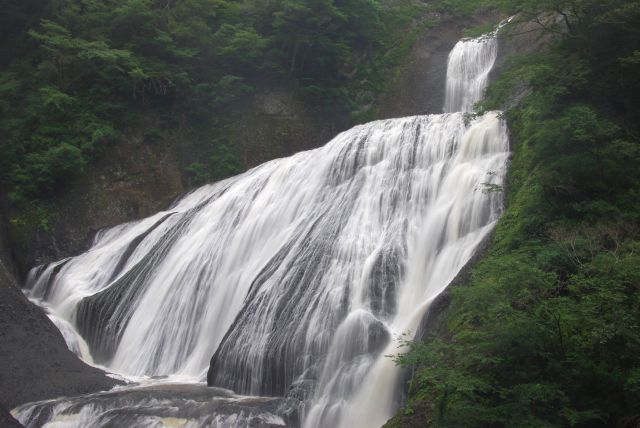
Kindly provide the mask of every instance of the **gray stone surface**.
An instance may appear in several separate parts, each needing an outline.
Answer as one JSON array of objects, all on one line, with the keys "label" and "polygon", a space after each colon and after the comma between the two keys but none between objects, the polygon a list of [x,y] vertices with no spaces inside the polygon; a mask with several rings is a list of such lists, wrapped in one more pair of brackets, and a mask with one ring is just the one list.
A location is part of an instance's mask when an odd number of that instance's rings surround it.
[{"label": "gray stone surface", "polygon": [[4,428],[21,428],[22,426],[18,421],[13,418],[13,417],[6,408],[0,406],[0,426]]},{"label": "gray stone surface", "polygon": [[[5,250],[0,250],[0,344],[0,407],[9,409],[26,402],[109,389],[118,382],[105,376],[104,372],[82,363],[67,347],[60,333],[42,310],[28,301],[19,288],[13,274],[12,266]],[[0,231],[0,248],[6,249],[3,233]],[[0,419],[2,426],[4,422]]]}]

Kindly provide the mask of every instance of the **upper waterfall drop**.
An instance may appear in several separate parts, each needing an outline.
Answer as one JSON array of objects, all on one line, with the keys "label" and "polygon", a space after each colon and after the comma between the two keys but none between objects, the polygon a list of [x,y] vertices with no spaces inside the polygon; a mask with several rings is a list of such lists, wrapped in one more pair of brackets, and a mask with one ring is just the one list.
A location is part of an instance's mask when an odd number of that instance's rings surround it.
[{"label": "upper waterfall drop", "polygon": [[444,112],[467,112],[472,111],[475,104],[481,100],[488,83],[489,76],[497,57],[498,50],[497,31],[477,38],[461,40],[455,45],[448,58],[446,80],[446,90]]},{"label": "upper waterfall drop", "polygon": [[470,259],[493,228],[502,211],[503,195],[493,190],[503,184],[509,152],[506,128],[496,111],[467,121],[465,115],[482,96],[497,50],[495,34],[458,43],[450,55],[445,109],[451,113],[375,121],[339,134],[324,147],[269,162],[238,176],[199,188],[156,215],[100,232],[86,253],[32,270],[27,283],[31,299],[40,299],[68,330],[74,325],[90,349],[93,361],[121,374],[137,376],[168,375],[175,379],[200,380],[244,394],[306,396],[302,421],[305,428],[381,426],[397,408],[396,391],[402,373],[386,355],[399,353],[395,339],[402,334],[414,335],[428,307]]}]

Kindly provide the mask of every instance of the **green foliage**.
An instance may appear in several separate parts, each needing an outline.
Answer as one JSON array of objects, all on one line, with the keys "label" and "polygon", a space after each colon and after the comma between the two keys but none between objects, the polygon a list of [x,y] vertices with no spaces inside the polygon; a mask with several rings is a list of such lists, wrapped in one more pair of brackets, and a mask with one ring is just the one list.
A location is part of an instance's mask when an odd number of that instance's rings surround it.
[{"label": "green foliage", "polygon": [[432,6],[434,10],[440,13],[445,13],[450,14],[458,18],[468,17],[469,16],[478,10],[490,7],[494,7],[500,4],[494,0],[435,0]]},{"label": "green foliage", "polygon": [[234,149],[224,144],[215,145],[215,149],[210,156],[209,160],[213,168],[212,179],[215,181],[231,176],[238,173],[243,169],[238,155],[234,150]]},{"label": "green foliage", "polygon": [[637,426],[640,421],[638,370],[640,363],[640,256],[640,198],[640,149],[637,102],[640,90],[625,68],[633,66],[640,35],[640,29],[629,23],[640,14],[640,2],[619,0],[544,1],[501,2],[501,6],[522,12],[522,20],[561,12],[559,21],[540,20],[539,24],[552,42],[547,52],[513,59],[502,77],[490,87],[481,109],[506,108],[515,154],[508,177],[509,206],[498,225],[489,254],[475,267],[468,283],[454,285],[446,335],[427,337],[423,342],[407,343],[409,351],[397,358],[398,363],[416,371],[410,385],[409,414],[399,414],[388,426],[499,427],[564,427]]},{"label": "green foliage", "polygon": [[200,162],[196,162],[186,166],[185,171],[190,175],[190,182],[195,185],[203,184],[211,181],[211,176],[206,165]]},{"label": "green foliage", "polygon": [[[0,142],[4,155],[0,161],[1,186],[17,201],[44,198],[87,167],[121,137],[119,133],[151,116],[168,128],[185,126],[195,131],[195,139],[202,142],[195,156],[198,166],[190,169],[197,181],[222,178],[242,170],[233,138],[242,105],[257,87],[273,80],[294,87],[307,102],[319,109],[355,110],[365,98],[382,89],[382,84],[402,59],[415,37],[425,6],[411,0],[401,0],[385,6],[374,0],[280,0],[276,1],[186,0],[181,1],[119,0],[108,2],[92,0],[53,0],[49,3],[11,0],[6,10],[17,20],[5,23],[0,61],[7,65],[0,74]],[[27,47],[21,53],[17,46]]]}]

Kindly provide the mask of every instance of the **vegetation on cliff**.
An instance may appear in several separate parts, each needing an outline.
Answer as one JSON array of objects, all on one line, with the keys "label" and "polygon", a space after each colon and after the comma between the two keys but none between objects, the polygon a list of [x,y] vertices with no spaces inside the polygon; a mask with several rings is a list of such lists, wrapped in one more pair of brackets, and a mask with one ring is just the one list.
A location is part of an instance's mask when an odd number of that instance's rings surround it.
[{"label": "vegetation on cliff", "polygon": [[1,186],[14,202],[44,198],[53,191],[63,190],[68,177],[77,176],[118,141],[128,127],[152,116],[159,128],[149,129],[145,140],[154,141],[166,130],[188,126],[201,141],[196,146],[195,162],[185,169],[195,181],[219,180],[243,169],[232,135],[243,104],[256,87],[267,82],[282,82],[297,89],[302,99],[319,109],[331,107],[353,112],[377,91],[416,35],[406,28],[417,29],[425,8],[418,2],[403,0],[387,4],[369,0],[287,0],[271,1],[185,0],[120,0],[109,2],[94,0],[57,0],[45,1],[10,1],[4,12],[0,58],[0,142],[3,155],[0,161]]},{"label": "vegetation on cliff", "polygon": [[498,225],[488,256],[475,267],[468,283],[454,285],[445,334],[432,335],[410,346],[409,352],[398,357],[399,364],[414,369],[407,406],[387,426],[505,427],[509,426],[556,427],[638,426],[640,422],[640,194],[639,84],[640,62],[640,2],[620,0],[534,1],[501,2],[511,12],[521,12],[511,31],[518,28],[517,21],[537,20],[552,43],[544,53],[513,59],[507,71],[490,88],[481,109],[500,108],[513,103],[514,96],[522,99],[505,113],[511,129],[513,157],[508,184],[509,205]]}]

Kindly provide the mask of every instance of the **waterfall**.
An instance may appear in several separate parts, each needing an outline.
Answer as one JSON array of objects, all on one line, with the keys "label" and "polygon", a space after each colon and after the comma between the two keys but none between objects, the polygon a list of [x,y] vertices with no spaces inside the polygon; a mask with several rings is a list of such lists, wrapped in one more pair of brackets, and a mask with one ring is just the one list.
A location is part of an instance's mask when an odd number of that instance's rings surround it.
[{"label": "waterfall", "polygon": [[471,111],[476,103],[481,100],[496,59],[498,50],[497,35],[498,28],[495,32],[473,39],[465,39],[458,42],[448,56],[444,113],[445,112]]},{"label": "waterfall", "polygon": [[[401,257],[396,261],[380,258],[375,251],[363,268],[360,286],[366,291],[371,281],[385,283],[389,277],[384,274],[393,270],[395,297],[393,303],[396,309],[382,318],[372,308],[371,302],[361,299],[353,299],[350,311],[333,336],[312,405],[304,428],[325,427],[381,426],[392,415],[397,405],[396,400],[400,371],[387,356],[399,353],[398,342],[391,340],[405,334],[409,340],[415,332],[429,304],[438,296],[473,255],[476,249],[493,227],[501,211],[501,197],[482,188],[490,183],[501,183],[507,156],[507,141],[504,129],[495,113],[490,113],[466,127],[461,113],[427,117],[432,127],[427,131],[426,146],[438,153],[425,162],[423,167],[415,171],[415,187],[409,200],[418,204],[404,207],[405,212],[417,214],[401,219],[406,225],[400,238]],[[384,332],[384,345],[377,344],[378,328]],[[395,252],[383,249],[383,255]],[[385,247],[390,241],[383,239]]]},{"label": "waterfall", "polygon": [[[75,348],[90,349],[92,361],[116,373],[131,376],[167,376],[174,380],[198,382],[207,378],[208,384],[248,395],[298,397],[304,427],[380,427],[395,411],[400,371],[386,355],[399,353],[397,337],[415,333],[430,303],[444,290],[492,230],[502,210],[502,196],[493,190],[503,183],[508,155],[507,130],[496,111],[468,120],[464,114],[481,96],[496,53],[494,37],[461,41],[449,56],[445,114],[375,121],[341,133],[324,147],[268,162],[243,174],[193,191],[167,210],[142,220],[99,232],[87,253],[32,270],[27,285],[29,297],[44,302],[58,324],[77,331]],[[85,403],[90,415],[112,395],[102,395]],[[66,411],[78,413],[81,404],[57,404],[53,415]],[[28,406],[17,413],[24,423],[37,411]]]}]

